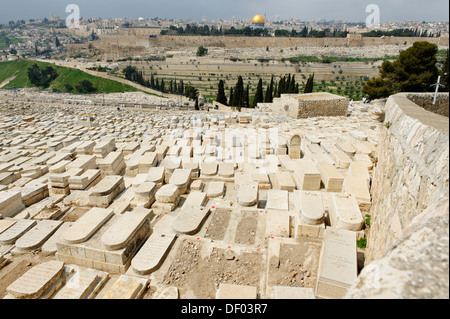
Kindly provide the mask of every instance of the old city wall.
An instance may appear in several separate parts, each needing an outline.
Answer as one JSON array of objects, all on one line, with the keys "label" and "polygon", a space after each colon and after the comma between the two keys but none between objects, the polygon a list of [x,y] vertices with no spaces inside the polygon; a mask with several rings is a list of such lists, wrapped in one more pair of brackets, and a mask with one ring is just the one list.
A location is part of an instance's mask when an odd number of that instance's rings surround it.
[{"label": "old city wall", "polygon": [[375,170],[372,188],[373,202],[371,209],[371,225],[366,254],[366,264],[383,256],[409,225],[415,217],[422,213],[425,209],[444,197],[448,197],[449,191],[449,118],[429,112],[409,100],[407,92],[389,97],[385,107],[385,126],[381,130],[378,147],[378,163]]},{"label": "old city wall", "polygon": [[[170,48],[197,47],[202,45],[206,47],[241,48],[251,47],[256,48],[279,47],[356,47],[390,45],[402,45],[406,42],[411,45],[417,41],[428,41],[443,46],[448,46],[448,37],[434,38],[408,38],[396,37],[366,38],[359,35],[349,35],[348,38],[299,38],[277,37],[231,37],[221,36],[217,37],[213,36],[208,37],[202,36],[158,36],[154,38],[137,33],[136,35],[131,34],[123,35],[101,35],[99,40],[93,42],[94,47],[100,49],[103,54],[113,57],[116,56],[126,56],[144,54],[150,49],[159,47]],[[74,52],[82,48],[87,48],[87,44],[72,44],[68,46],[69,52]]]}]

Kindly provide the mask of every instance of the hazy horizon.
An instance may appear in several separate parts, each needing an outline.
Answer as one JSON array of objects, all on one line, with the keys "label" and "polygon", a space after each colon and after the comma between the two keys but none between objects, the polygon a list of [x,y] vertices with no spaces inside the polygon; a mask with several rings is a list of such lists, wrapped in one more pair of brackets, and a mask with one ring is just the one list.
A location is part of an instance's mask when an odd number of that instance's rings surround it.
[{"label": "hazy horizon", "polygon": [[320,0],[308,2],[296,0],[280,0],[276,1],[266,0],[230,0],[226,1],[212,0],[192,0],[188,1],[174,0],[159,1],[149,0],[131,0],[125,1],[109,0],[71,0],[67,1],[53,0],[16,0],[12,2],[6,2],[2,0],[0,15],[0,23],[4,24],[10,21],[48,18],[51,12],[64,20],[69,14],[65,12],[66,6],[73,3],[79,6],[81,18],[137,18],[142,17],[146,19],[154,18],[191,20],[200,21],[204,15],[211,20],[231,20],[233,16],[237,19],[250,19],[256,14],[266,15],[268,19],[273,19],[277,16],[281,19],[298,19],[304,21],[313,21],[317,19],[334,20],[347,20],[351,22],[364,22],[370,13],[366,13],[366,6],[373,3],[379,6],[381,23],[391,22],[410,21],[449,22],[449,0],[381,0],[377,1],[353,0]]}]

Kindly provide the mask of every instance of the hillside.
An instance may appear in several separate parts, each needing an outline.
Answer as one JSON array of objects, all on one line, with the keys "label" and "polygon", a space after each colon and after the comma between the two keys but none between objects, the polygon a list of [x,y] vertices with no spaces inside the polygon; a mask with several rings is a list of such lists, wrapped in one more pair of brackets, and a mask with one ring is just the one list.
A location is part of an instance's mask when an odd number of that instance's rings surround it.
[{"label": "hillside", "polygon": [[105,93],[132,91],[137,91],[134,87],[115,81],[91,75],[80,70],[58,66],[49,63],[20,59],[12,61],[4,62],[0,63],[0,84],[7,79],[12,78],[9,82],[4,85],[2,89],[10,89],[14,87],[18,88],[33,87],[34,85],[29,82],[27,71],[35,62],[41,69],[43,69],[50,66],[54,68],[58,74],[58,77],[52,81],[47,89],[51,91],[67,92],[65,85],[70,83],[74,88],[72,92],[77,94],[76,84],[84,80],[89,80],[97,91],[92,93],[100,93],[103,89]]}]

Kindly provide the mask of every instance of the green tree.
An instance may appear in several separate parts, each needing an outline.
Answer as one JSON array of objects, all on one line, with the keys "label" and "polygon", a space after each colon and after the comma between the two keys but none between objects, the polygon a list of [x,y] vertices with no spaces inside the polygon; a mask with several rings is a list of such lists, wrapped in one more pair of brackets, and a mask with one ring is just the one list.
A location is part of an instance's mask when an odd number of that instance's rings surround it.
[{"label": "green tree", "polygon": [[31,83],[35,85],[40,86],[43,80],[43,76],[41,71],[37,64],[34,63],[27,71],[28,78]]},{"label": "green tree", "polygon": [[270,84],[268,85],[265,96],[264,101],[266,103],[272,103],[273,101],[273,96],[274,84],[274,80],[273,75],[272,75]]},{"label": "green tree", "polygon": [[135,74],[137,70],[136,67],[129,65],[123,71],[124,74],[126,79],[128,80],[132,80],[133,79],[133,75]]},{"label": "green tree", "polygon": [[249,89],[250,91],[249,85],[247,85],[245,90],[244,93],[244,107],[250,107],[249,94]]},{"label": "green tree", "polygon": [[198,90],[194,87],[192,85],[188,84],[185,88],[185,96],[190,99],[193,100],[197,100],[198,96]]},{"label": "green tree", "polygon": [[197,110],[199,110],[199,101],[197,97],[195,100],[195,102],[194,109]]},{"label": "green tree", "polygon": [[304,93],[311,93],[313,92],[314,80],[314,73],[311,75],[310,75],[305,86]]},{"label": "green tree", "polygon": [[239,76],[234,90],[233,106],[237,106],[242,107],[244,106],[244,87],[243,80],[242,76]]},{"label": "green tree", "polygon": [[370,98],[374,98],[387,97],[392,94],[400,92],[429,92],[434,89],[430,86],[437,80],[438,72],[436,55],[438,51],[437,45],[425,41],[421,42],[415,42],[412,47],[400,53],[398,60],[392,62],[386,61],[382,63],[379,79],[369,80],[363,88],[363,92]]},{"label": "green tree", "polygon": [[233,88],[231,86],[230,91],[230,93],[228,105],[231,106],[233,106],[234,96]]},{"label": "green tree", "polygon": [[449,84],[448,80],[449,76],[449,51],[447,48],[446,57],[446,58],[443,63],[442,68],[440,71],[441,79],[441,84],[443,84],[445,86],[443,90],[445,92],[449,92]]},{"label": "green tree", "polygon": [[65,85],[64,83],[64,86],[67,92],[72,92],[74,88],[70,83],[66,83]]},{"label": "green tree", "polygon": [[218,93],[216,101],[222,104],[227,105],[227,98],[225,94],[224,81],[222,80],[219,81],[218,89]]},{"label": "green tree", "polygon": [[252,107],[256,107],[258,103],[260,103],[264,102],[264,96],[262,83],[262,79],[260,77],[258,83],[257,87],[253,101]]},{"label": "green tree", "polygon": [[28,67],[27,73],[29,81],[33,84],[40,87],[46,88],[50,85],[51,81],[52,81],[58,77],[58,73],[57,72],[53,67],[49,66],[44,69],[41,70],[38,65],[35,62],[29,69]]},{"label": "green tree", "polygon": [[80,93],[92,93],[97,91],[96,87],[95,89],[91,81],[87,80],[81,80],[76,86],[77,91]]},{"label": "green tree", "polygon": [[208,53],[208,49],[202,46],[199,46],[196,53],[197,56],[203,56],[207,54]]}]

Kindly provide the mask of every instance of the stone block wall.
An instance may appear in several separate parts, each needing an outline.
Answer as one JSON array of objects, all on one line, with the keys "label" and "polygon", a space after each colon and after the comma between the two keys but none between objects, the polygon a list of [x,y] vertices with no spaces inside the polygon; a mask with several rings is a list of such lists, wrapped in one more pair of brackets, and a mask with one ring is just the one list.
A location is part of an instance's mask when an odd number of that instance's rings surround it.
[{"label": "stone block wall", "polygon": [[403,235],[406,228],[411,224],[412,220],[430,206],[449,195],[449,119],[445,117],[429,112],[418,106],[408,99],[408,92],[389,97],[385,106],[385,127],[381,128],[378,147],[378,162],[375,169],[372,187],[373,203],[371,209],[371,225],[368,240],[365,259],[366,265],[388,253],[396,241]]},{"label": "stone block wall", "polygon": [[347,98],[327,93],[312,93],[308,94],[282,94],[280,98],[275,98],[273,102],[272,111],[275,114],[288,116],[295,119],[324,116],[346,116],[349,102]]},{"label": "stone block wall", "polygon": [[[179,48],[195,48],[201,45],[207,47],[230,48],[245,48],[249,47],[253,48],[280,47],[297,47],[301,48],[314,47],[377,47],[385,45],[402,45],[406,42],[410,45],[418,41],[427,41],[442,46],[448,46],[448,37],[432,38],[425,38],[385,37],[373,38],[361,37],[361,35],[351,35],[347,38],[301,38],[279,37],[239,37],[217,36],[172,36],[166,35],[155,38],[151,38],[142,31],[138,33],[126,33],[121,31],[117,34],[100,35],[100,39],[93,42],[94,47],[101,50],[104,56],[110,58],[115,58],[146,54],[150,48],[166,47]],[[87,49],[88,44],[68,44],[67,49],[69,53],[76,52],[81,49]],[[148,31],[153,34],[154,30]]]}]

